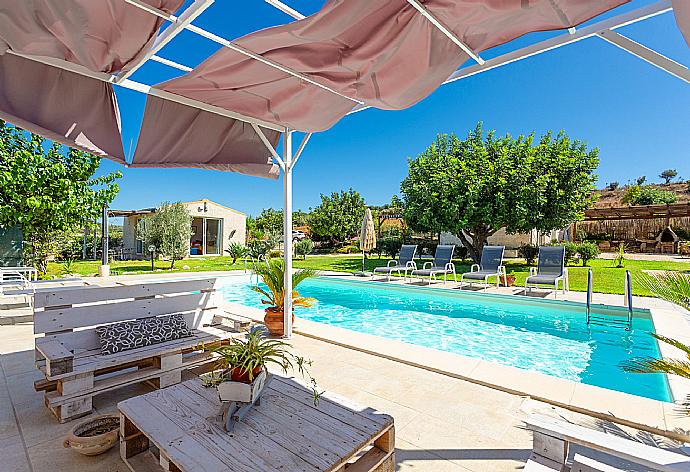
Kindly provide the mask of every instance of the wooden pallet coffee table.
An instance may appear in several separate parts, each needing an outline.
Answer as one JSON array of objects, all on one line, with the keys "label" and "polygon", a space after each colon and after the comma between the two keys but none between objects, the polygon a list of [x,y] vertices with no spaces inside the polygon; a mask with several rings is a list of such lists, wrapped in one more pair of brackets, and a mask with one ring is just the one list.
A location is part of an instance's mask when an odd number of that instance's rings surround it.
[{"label": "wooden pallet coffee table", "polygon": [[215,420],[221,406],[216,389],[204,388],[199,380],[192,380],[120,402],[118,406],[121,418],[120,453],[123,460],[132,471],[234,472],[305,471],[390,472],[394,469],[394,435],[393,418],[369,408],[362,408],[334,395],[324,394],[316,408],[313,403],[310,390],[296,380],[276,375],[263,392],[260,406],[255,406],[230,433],[225,432],[222,424]]}]

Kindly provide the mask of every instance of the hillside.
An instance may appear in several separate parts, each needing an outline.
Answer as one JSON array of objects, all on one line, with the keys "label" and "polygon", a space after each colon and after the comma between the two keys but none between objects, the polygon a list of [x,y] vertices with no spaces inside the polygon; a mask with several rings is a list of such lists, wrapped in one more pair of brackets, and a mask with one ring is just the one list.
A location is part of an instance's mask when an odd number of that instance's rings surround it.
[{"label": "hillside", "polygon": [[[593,206],[593,208],[607,208],[625,206],[625,205],[622,201],[627,188],[625,185],[615,190],[597,190],[595,193],[599,196],[598,200]],[[690,193],[688,190],[689,185],[685,182],[680,182],[667,185],[661,184],[656,184],[646,185],[645,187],[657,188],[659,190],[675,192],[678,197],[677,203],[690,203]]]}]

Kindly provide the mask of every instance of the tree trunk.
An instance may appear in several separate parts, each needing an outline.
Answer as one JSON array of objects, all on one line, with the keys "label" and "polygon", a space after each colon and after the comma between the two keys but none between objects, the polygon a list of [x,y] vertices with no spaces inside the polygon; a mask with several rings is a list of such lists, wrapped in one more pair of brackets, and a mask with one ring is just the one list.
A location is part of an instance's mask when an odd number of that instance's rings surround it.
[{"label": "tree trunk", "polygon": [[170,270],[173,270],[174,269],[175,259],[173,256],[171,259],[171,263]]},{"label": "tree trunk", "polygon": [[468,253],[474,262],[475,263],[479,264],[480,262],[483,249],[487,242],[488,237],[494,234],[497,231],[492,229],[488,226],[483,224],[479,224],[474,227],[471,232],[466,232],[462,231],[456,236],[462,241],[464,246],[468,249]]}]

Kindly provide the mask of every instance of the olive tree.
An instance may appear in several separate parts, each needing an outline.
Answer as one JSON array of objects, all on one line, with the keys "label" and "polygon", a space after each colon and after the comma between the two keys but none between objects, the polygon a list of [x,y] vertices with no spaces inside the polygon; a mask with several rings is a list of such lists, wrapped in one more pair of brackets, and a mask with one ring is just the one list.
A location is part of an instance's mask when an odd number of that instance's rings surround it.
[{"label": "olive tree", "polygon": [[20,226],[24,240],[24,262],[35,267],[42,274],[46,273],[48,257],[58,251],[59,242],[76,230],[91,222],[101,214],[103,207],[110,204],[120,190],[115,180],[121,177],[120,171],[95,177],[100,165],[101,158],[51,142],[37,135],[31,134],[0,120],[0,227]]},{"label": "olive tree", "polygon": [[185,206],[178,202],[171,204],[166,202],[156,209],[155,213],[140,220],[137,229],[139,237],[143,240],[144,248],[148,253],[149,246],[155,246],[155,252],[171,261],[170,269],[174,268],[175,261],[183,258],[187,255],[192,234],[192,218]]},{"label": "olive tree", "polygon": [[527,232],[534,229],[544,232],[562,228],[582,218],[585,210],[592,204],[595,179],[594,172],[599,162],[597,149],[587,150],[585,143],[570,139],[563,131],[554,137],[550,131],[536,142],[534,134],[512,138],[509,134],[498,138],[493,131],[485,134],[480,123],[463,140],[454,135],[441,135],[418,157],[409,161],[409,173],[400,185],[405,205],[405,221],[413,231],[438,233],[449,232],[456,235],[463,243],[472,259],[478,262],[488,237],[505,226],[507,233]]}]

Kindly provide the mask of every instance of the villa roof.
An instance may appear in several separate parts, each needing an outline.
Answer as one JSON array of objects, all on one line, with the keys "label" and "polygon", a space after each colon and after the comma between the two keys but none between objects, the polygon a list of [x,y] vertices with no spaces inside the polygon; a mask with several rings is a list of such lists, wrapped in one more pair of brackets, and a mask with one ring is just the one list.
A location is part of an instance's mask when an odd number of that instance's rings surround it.
[{"label": "villa roof", "polygon": [[[108,209],[108,217],[125,217],[143,215],[154,213],[156,211],[156,207],[149,208],[145,208],[136,210],[128,210]],[[184,205],[188,205],[198,203],[209,203],[224,209],[243,216],[246,216],[246,214],[234,209],[220,204],[211,200],[203,198],[205,199],[194,200],[186,202],[180,202]]]},{"label": "villa roof", "polygon": [[[367,108],[402,109],[417,103],[442,84],[586,38],[598,37],[624,49],[689,82],[688,69],[612,30],[674,9],[677,23],[686,38],[690,38],[690,6],[686,0],[665,0],[575,31],[575,27],[629,0],[495,0],[488,2],[429,0],[395,0],[374,3],[369,0],[328,1],[319,12],[305,18],[290,8],[283,9],[299,19],[294,22],[256,32],[232,42],[191,24],[214,0],[196,0],[179,15],[175,15],[183,0],[69,0],[53,7],[50,2],[13,2],[0,16],[0,118],[52,139],[124,163],[125,159],[120,133],[120,120],[113,83],[149,95],[132,167],[202,167],[276,178],[283,163],[275,150],[281,134],[296,130],[309,133],[329,128],[347,114]],[[225,46],[193,69],[155,55],[184,29]],[[486,61],[479,53],[531,32],[568,29],[569,33]],[[149,59],[187,71],[185,75],[151,87],[128,78]],[[476,64],[457,69],[469,59]],[[158,29],[167,21],[170,25],[159,34]]]}]

